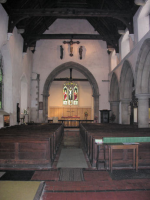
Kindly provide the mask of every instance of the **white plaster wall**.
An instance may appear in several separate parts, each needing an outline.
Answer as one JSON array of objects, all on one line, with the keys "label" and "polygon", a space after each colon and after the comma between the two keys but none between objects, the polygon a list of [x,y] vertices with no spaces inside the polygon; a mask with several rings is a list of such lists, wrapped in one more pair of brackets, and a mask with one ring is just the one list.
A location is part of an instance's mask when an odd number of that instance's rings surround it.
[{"label": "white plaster wall", "polygon": [[117,65],[117,59],[116,52],[117,51],[113,50],[110,55],[111,62],[110,65],[111,65],[110,68],[111,72]]},{"label": "white plaster wall", "polygon": [[[109,60],[108,58],[106,42],[102,41],[88,40],[81,40],[79,45],[74,44],[73,58],[69,56],[69,44],[63,44],[63,40],[39,40],[36,45],[36,50],[34,54],[33,67],[33,71],[40,74],[40,94],[42,94],[45,81],[49,74],[58,66],[64,63],[71,61],[78,63],[82,65],[88,69],[94,76],[97,82],[99,87],[100,99],[100,109],[109,109],[108,96],[108,84],[101,81],[104,80],[108,80],[109,66]],[[52,34],[57,33],[63,33],[86,34],[96,34],[93,27],[85,20],[77,20],[73,19],[69,20],[62,19],[58,19],[53,24],[46,33]],[[78,52],[81,44],[83,47],[83,58],[81,61],[79,58],[79,54]],[[60,45],[62,45],[64,49],[64,57],[61,61],[60,56]],[[37,109],[34,102],[32,106],[33,110]],[[44,101],[42,95],[40,97],[40,101]],[[35,97],[33,94],[32,98],[35,102]],[[34,88],[31,89],[34,90]]]},{"label": "white plaster wall", "polygon": [[137,32],[137,41],[140,41],[143,36],[150,30],[150,15],[149,17],[150,11],[150,0],[148,0],[144,6],[141,6],[137,12],[137,13],[134,19],[135,27],[137,29],[135,29]]},{"label": "white plaster wall", "polygon": [[27,55],[23,56],[23,39],[21,35],[17,33],[17,29],[15,27],[13,33],[13,34],[8,41],[7,39],[8,19],[8,17],[0,3],[0,50],[3,57],[4,65],[3,67],[4,71],[4,111],[10,114],[10,124],[12,125],[16,124],[16,103],[20,103],[21,97],[21,78],[24,73],[27,78],[28,86],[28,106],[30,106],[30,80],[31,76],[32,58],[32,54],[28,49]]},{"label": "white plaster wall", "polygon": [[7,26],[8,22],[8,16],[6,12],[3,8],[1,4],[0,5],[0,51],[2,47],[2,46],[7,43],[7,36],[8,24]]},{"label": "white plaster wall", "polygon": [[130,51],[130,45],[129,36],[129,32],[130,31],[126,30],[125,34],[121,36],[121,37],[119,41],[120,50],[121,58],[122,60]]}]

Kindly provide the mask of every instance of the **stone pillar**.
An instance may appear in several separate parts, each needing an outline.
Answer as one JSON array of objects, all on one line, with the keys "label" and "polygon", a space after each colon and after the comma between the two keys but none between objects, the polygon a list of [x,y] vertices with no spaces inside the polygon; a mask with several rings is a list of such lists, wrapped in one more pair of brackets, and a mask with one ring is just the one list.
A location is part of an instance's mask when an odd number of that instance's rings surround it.
[{"label": "stone pillar", "polygon": [[98,118],[98,123],[99,121],[99,95],[93,95],[94,99],[94,117],[97,116]]},{"label": "stone pillar", "polygon": [[131,100],[132,99],[122,99],[121,102],[121,111],[122,115],[121,113],[122,120],[122,124],[130,124],[130,117],[129,108]]},{"label": "stone pillar", "polygon": [[43,94],[43,122],[46,122],[47,124],[48,120],[48,100],[49,94]]},{"label": "stone pillar", "polygon": [[137,94],[136,96],[138,99],[138,127],[141,128],[148,128],[149,126],[149,102],[150,94]]},{"label": "stone pillar", "polygon": [[0,115],[0,128],[3,127],[4,127],[3,115]]},{"label": "stone pillar", "polygon": [[110,118],[112,113],[116,116],[116,118],[114,122],[115,123],[119,123],[119,103],[121,102],[117,101],[111,101],[110,104],[110,109],[111,111]]}]

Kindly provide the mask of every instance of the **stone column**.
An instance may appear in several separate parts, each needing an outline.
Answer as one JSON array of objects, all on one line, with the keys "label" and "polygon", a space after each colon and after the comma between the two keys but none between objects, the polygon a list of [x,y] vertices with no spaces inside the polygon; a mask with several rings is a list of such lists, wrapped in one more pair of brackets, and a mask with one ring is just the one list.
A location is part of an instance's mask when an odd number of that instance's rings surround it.
[{"label": "stone column", "polygon": [[94,99],[94,117],[97,116],[98,118],[98,123],[99,121],[99,96],[101,95],[93,95]]},{"label": "stone column", "polygon": [[138,127],[141,128],[148,128],[149,126],[149,102],[150,94],[137,94],[136,96],[138,99]]},{"label": "stone column", "polygon": [[48,100],[49,94],[43,94],[43,122],[48,122]]},{"label": "stone column", "polygon": [[119,123],[119,103],[121,102],[117,101],[111,101],[110,104],[110,108],[111,112],[110,117],[112,113],[116,116],[116,118],[114,122],[115,123]]},{"label": "stone column", "polygon": [[121,111],[122,115],[121,113],[122,120],[122,124],[130,124],[130,117],[129,108],[131,100],[132,99],[122,99],[121,102]]}]

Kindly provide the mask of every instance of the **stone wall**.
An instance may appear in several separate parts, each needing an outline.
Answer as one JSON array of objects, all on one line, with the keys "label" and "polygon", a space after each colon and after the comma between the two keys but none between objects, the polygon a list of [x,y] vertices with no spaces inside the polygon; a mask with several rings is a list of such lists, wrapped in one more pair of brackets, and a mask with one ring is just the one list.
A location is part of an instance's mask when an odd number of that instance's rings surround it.
[{"label": "stone wall", "polygon": [[[27,104],[29,108],[30,106],[30,81],[31,75],[32,59],[32,55],[31,51],[28,50],[27,54],[23,56],[23,40],[22,36],[18,33],[16,28],[14,28],[13,34],[8,39],[8,32],[7,34],[8,26],[8,16],[0,4],[0,51],[2,55],[3,59],[4,67],[3,65],[4,73],[4,104],[3,108],[5,112],[7,112],[10,116],[10,125],[14,125],[17,123],[16,120],[16,105],[17,103],[21,103],[21,80],[22,76],[25,76],[27,80],[28,86],[28,98],[27,96],[28,102]],[[1,127],[3,123],[4,122],[2,122]],[[3,119],[3,117],[0,118]]]},{"label": "stone wall", "polygon": [[[108,94],[108,82],[102,82],[102,80],[108,80],[109,64],[106,42],[101,40],[97,41],[93,40],[80,40],[80,44],[74,44],[73,49],[73,57],[70,57],[70,48],[68,44],[63,44],[63,40],[41,40],[37,42],[33,60],[33,72],[40,74],[40,92],[39,101],[43,101],[43,90],[45,81],[51,72],[57,67],[61,65],[69,62],[73,62],[81,65],[88,69],[92,74],[96,80],[97,84],[98,84],[100,97],[99,100],[99,109],[109,109]],[[49,29],[49,30],[44,33],[48,34],[61,33],[63,34],[65,33],[80,34],[97,34],[92,26],[85,20],[73,20],[57,19],[53,24]],[[37,117],[37,97],[35,92],[36,84],[37,83],[33,82],[32,89],[32,104],[31,102],[32,110],[32,120],[34,121],[39,120],[35,117]],[[83,58],[84,59],[80,60],[78,51],[80,46],[83,46]],[[60,58],[60,45],[62,45],[64,50],[64,56],[62,60]],[[40,112],[42,117],[41,110]],[[72,40],[75,41],[77,40]]]}]

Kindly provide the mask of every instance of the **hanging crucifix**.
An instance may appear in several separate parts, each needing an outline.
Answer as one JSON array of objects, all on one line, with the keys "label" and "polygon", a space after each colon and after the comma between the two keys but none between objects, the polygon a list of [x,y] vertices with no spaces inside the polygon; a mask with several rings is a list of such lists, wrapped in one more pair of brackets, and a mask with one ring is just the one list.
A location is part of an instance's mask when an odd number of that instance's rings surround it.
[{"label": "hanging crucifix", "polygon": [[71,41],[65,41],[62,43],[66,44],[70,44],[70,55],[72,58],[73,54],[73,44],[76,44],[74,43],[79,44],[81,43],[79,41],[73,42],[71,38]]}]

